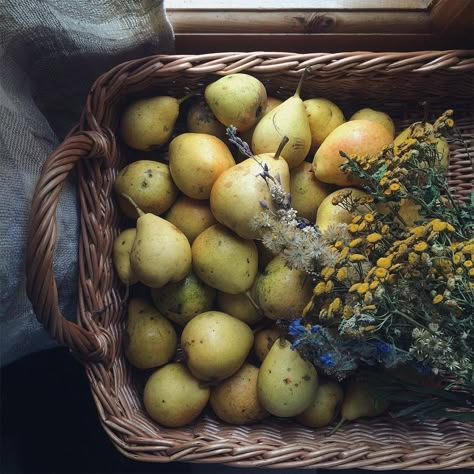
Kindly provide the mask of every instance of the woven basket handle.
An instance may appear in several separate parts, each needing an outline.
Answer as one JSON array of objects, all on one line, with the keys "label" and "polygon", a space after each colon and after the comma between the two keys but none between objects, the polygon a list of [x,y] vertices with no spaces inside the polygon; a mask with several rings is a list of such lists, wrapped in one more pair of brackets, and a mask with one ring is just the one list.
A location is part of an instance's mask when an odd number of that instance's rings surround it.
[{"label": "woven basket handle", "polygon": [[26,290],[38,320],[55,340],[66,346],[81,359],[89,361],[105,360],[106,352],[106,344],[93,333],[64,318],[59,308],[57,287],[53,273],[53,256],[57,235],[56,211],[62,187],[68,175],[78,160],[96,157],[109,158],[111,149],[110,140],[102,133],[88,131],[70,135],[48,158],[44,164],[33,195],[28,228],[26,266]]}]

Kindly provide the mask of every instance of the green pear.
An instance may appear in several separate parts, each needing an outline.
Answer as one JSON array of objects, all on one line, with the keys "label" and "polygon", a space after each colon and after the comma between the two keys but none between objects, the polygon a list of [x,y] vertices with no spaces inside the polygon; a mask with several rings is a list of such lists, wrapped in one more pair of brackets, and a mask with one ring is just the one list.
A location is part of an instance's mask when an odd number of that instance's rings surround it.
[{"label": "green pear", "polygon": [[318,375],[314,366],[302,358],[297,350],[293,350],[289,341],[279,338],[275,342],[261,365],[257,382],[257,388],[258,398],[262,406],[273,415],[281,417],[290,417],[298,415],[307,409],[311,403],[318,385]]},{"label": "green pear", "polygon": [[287,162],[290,169],[299,165],[306,157],[311,147],[311,131],[305,106],[300,96],[303,75],[296,91],[294,95],[272,110],[261,119],[255,128],[252,138],[252,149],[255,154],[271,153],[276,151],[284,136],[287,136],[289,140],[281,152],[282,156]]},{"label": "green pear", "polygon": [[267,105],[267,94],[264,85],[256,78],[250,75],[238,73],[225,76],[208,85],[205,90],[205,99],[211,110],[218,120],[227,127],[231,125],[235,126],[238,131],[242,132],[251,128],[260,118]]},{"label": "green pear", "polygon": [[145,151],[150,150],[166,143],[171,137],[176,121],[178,117],[180,104],[186,97],[179,99],[167,96],[159,96],[157,97],[145,98],[137,100],[128,105],[123,114],[121,120],[121,135],[126,144],[132,148]]},{"label": "green pear", "polygon": [[270,261],[262,275],[258,278],[255,291],[256,298],[261,309],[266,317],[273,320],[283,319],[292,320],[300,316],[303,310],[312,296],[313,292],[313,282],[304,271],[289,268],[283,256],[276,256]]},{"label": "green pear", "polygon": [[[150,213],[144,213],[136,206],[139,216],[136,227],[136,236],[130,254],[131,269],[140,282],[152,288],[160,288],[170,282],[178,281],[184,278],[191,270],[191,249],[188,239],[177,227],[162,218]],[[123,196],[133,202],[125,193]]]},{"label": "green pear", "polygon": [[208,311],[194,317],[185,327],[181,335],[181,346],[185,355],[186,363],[193,375],[203,381],[219,381],[231,376],[243,365],[252,347],[254,338],[251,328],[243,322],[225,313],[217,311]]},{"label": "green pear", "polygon": [[183,327],[195,316],[211,309],[216,295],[216,290],[203,283],[195,274],[191,272],[183,279],[177,282],[171,282],[161,288],[152,289],[151,294],[154,304],[163,315]]},{"label": "green pear", "polygon": [[286,192],[290,192],[290,177],[287,162],[282,158],[274,158],[275,154],[266,153],[245,160],[239,164],[228,169],[221,174],[212,187],[210,198],[210,208],[217,221],[229,228],[243,238],[248,239],[256,239],[260,237],[261,230],[255,226],[255,220],[263,211],[261,202],[265,201],[269,207],[273,209],[270,190],[268,184],[259,174],[263,172],[264,165],[268,166],[270,174],[274,177],[278,174],[283,188]]},{"label": "green pear", "polygon": [[378,397],[368,382],[368,381],[355,377],[348,382],[343,403],[341,409],[341,415],[343,419],[351,421],[361,417],[372,417],[379,416],[387,410],[389,403],[387,400],[383,400]]},{"label": "green pear", "polygon": [[177,348],[177,336],[172,324],[151,305],[145,300],[141,298],[132,298],[129,302],[126,329],[127,333],[126,354],[127,360],[134,366],[141,369],[147,369],[162,366],[171,360],[175,353]]},{"label": "green pear", "polygon": [[255,243],[251,240],[243,239],[229,229],[217,223],[203,231],[194,241],[192,247],[192,259],[194,271],[198,277],[210,286],[226,293],[235,294],[244,292],[251,287],[256,277],[258,268],[258,253]]},{"label": "green pear", "polygon": [[282,330],[276,326],[273,326],[260,330],[255,333],[254,340],[254,352],[261,363],[265,359],[274,343],[282,334]]}]

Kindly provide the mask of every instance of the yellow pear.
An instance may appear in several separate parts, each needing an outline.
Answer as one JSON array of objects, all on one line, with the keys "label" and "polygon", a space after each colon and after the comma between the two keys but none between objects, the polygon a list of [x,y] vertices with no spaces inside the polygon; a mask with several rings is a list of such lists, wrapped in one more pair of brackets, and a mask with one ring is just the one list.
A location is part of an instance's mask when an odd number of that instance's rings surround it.
[{"label": "yellow pear", "polygon": [[291,204],[294,209],[298,212],[298,215],[307,219],[313,223],[315,219],[317,210],[324,198],[336,189],[334,186],[320,181],[314,176],[311,163],[304,161],[299,165],[290,171],[290,182]]},{"label": "yellow pear", "polygon": [[196,133],[203,133],[212,135],[226,142],[226,127],[221,123],[216,118],[205,101],[201,101],[192,105],[189,110],[187,116],[187,128],[189,132]]},{"label": "yellow pear", "polygon": [[311,131],[312,145],[311,150],[316,151],[317,149],[331,132],[340,125],[345,122],[345,118],[343,112],[336,104],[329,100],[322,98],[314,98],[303,101],[307,112],[310,129]]},{"label": "yellow pear", "polygon": [[233,125],[238,131],[242,132],[252,127],[260,118],[266,107],[267,99],[267,94],[264,85],[256,78],[247,74],[238,73],[225,76],[208,85],[205,90],[205,99],[211,110],[218,120],[227,127]]},{"label": "yellow pear", "polygon": [[177,336],[172,324],[151,305],[145,300],[141,298],[132,298],[129,302],[126,329],[127,333],[126,354],[127,360],[134,366],[141,369],[147,369],[164,365],[171,360],[175,353],[177,348]]},{"label": "yellow pear", "polygon": [[352,115],[349,120],[357,120],[364,119],[376,122],[380,124],[386,128],[390,133],[392,137],[395,137],[395,126],[393,121],[389,115],[381,111],[376,110],[369,108],[364,108],[359,110]]},{"label": "yellow pear", "polygon": [[201,380],[208,381],[219,381],[231,376],[243,365],[252,347],[254,337],[251,328],[243,322],[225,313],[217,311],[208,311],[193,318],[185,327],[181,336],[181,346],[185,355],[186,363],[193,375]]},{"label": "yellow pear", "polygon": [[347,189],[351,191],[353,197],[368,197],[368,193],[356,188],[344,188],[335,191],[327,196],[321,203],[318,209],[315,223],[319,228],[322,231],[326,230],[330,225],[343,224],[349,224],[352,220],[352,215],[345,209],[342,206],[333,204],[332,200],[341,194],[347,192]]},{"label": "yellow pear", "polygon": [[130,261],[130,254],[136,235],[136,228],[130,228],[121,232],[114,242],[113,255],[113,262],[119,278],[124,283],[130,285],[137,283],[138,281],[131,268]]},{"label": "yellow pear", "polygon": [[281,152],[282,157],[286,160],[290,169],[296,167],[304,160],[310,149],[311,145],[311,132],[305,106],[300,96],[300,92],[304,75],[302,75],[295,94],[267,114],[260,120],[255,128],[252,139],[252,149],[255,154],[268,153],[275,153],[285,135],[289,140]]},{"label": "yellow pear", "polygon": [[348,186],[356,184],[359,181],[353,175],[344,173],[339,167],[347,160],[339,154],[341,150],[348,155],[356,154],[361,156],[366,155],[376,155],[381,151],[383,147],[392,143],[393,137],[387,129],[378,123],[367,120],[352,120],[342,124],[332,131],[324,141],[314,155],[313,164],[313,170],[317,179],[324,182],[334,184],[341,186]]},{"label": "yellow pear", "polygon": [[244,292],[251,287],[256,277],[258,268],[258,253],[255,243],[251,240],[243,239],[229,229],[217,223],[203,231],[194,241],[192,247],[192,259],[194,272],[203,281],[210,286],[226,293],[237,294]]},{"label": "yellow pear", "polygon": [[341,386],[338,382],[330,380],[320,380],[312,401],[310,405],[302,414],[298,415],[297,420],[298,421],[306,426],[313,427],[321,427],[329,425],[337,414],[344,397],[344,394]]},{"label": "yellow pear", "polygon": [[260,421],[269,415],[259,402],[257,394],[257,381],[259,369],[251,364],[245,363],[233,376],[221,382],[211,390],[210,405],[214,412],[219,418],[227,423],[239,425],[253,423]]},{"label": "yellow pear", "polygon": [[[272,110],[282,103],[283,101],[277,98],[273,97],[267,97],[267,105],[261,116],[259,120],[260,121],[262,117],[269,113]],[[253,133],[258,122],[254,126],[244,132],[240,134],[241,139],[250,145],[252,140]]]},{"label": "yellow pear", "polygon": [[152,419],[165,426],[170,427],[180,427],[188,424],[195,420],[206,406],[210,396],[210,388],[203,386],[201,382],[192,375],[187,367],[182,363],[170,363],[154,372],[147,381],[144,390],[144,405],[147,412]]},{"label": "yellow pear", "polygon": [[218,309],[244,322],[249,325],[252,325],[262,320],[263,314],[261,310],[258,306],[255,292],[256,284],[258,280],[258,274],[250,290],[235,295],[226,293],[219,291],[217,293],[217,305]]},{"label": "yellow pear", "polygon": [[179,191],[172,179],[168,165],[154,161],[148,160],[139,160],[128,165],[122,169],[116,178],[114,184],[114,189],[117,195],[120,208],[125,215],[131,218],[135,219],[139,216],[133,205],[121,195],[124,193],[134,200],[137,206],[145,212],[149,212],[158,215],[160,215],[170,208],[178,196]]},{"label": "yellow pear", "polygon": [[179,107],[182,100],[167,96],[159,96],[157,97],[145,98],[132,102],[125,110],[121,119],[121,135],[126,144],[132,148],[145,151],[150,150],[158,146],[165,144],[170,139],[177,119],[179,114]]},{"label": "yellow pear", "polygon": [[[394,219],[397,220],[400,225],[409,227],[416,225],[416,221],[424,219],[422,218],[424,217],[420,214],[421,206],[412,199],[402,199],[400,202],[400,207],[397,213],[398,215],[394,216]],[[375,205],[377,211],[381,214],[387,214],[391,213],[390,208],[387,203],[380,202]]]},{"label": "yellow pear", "polygon": [[343,419],[351,421],[361,417],[373,417],[378,416],[385,412],[389,405],[388,401],[382,399],[377,396],[374,390],[367,381],[354,377],[348,382],[343,403],[341,409],[341,415]]},{"label": "yellow pear", "polygon": [[257,301],[265,316],[273,320],[283,319],[292,320],[299,316],[311,298],[314,285],[312,281],[304,271],[289,268],[283,256],[276,256],[267,266],[262,275],[258,278],[255,291]]},{"label": "yellow pear", "polygon": [[217,223],[210,209],[209,201],[205,200],[198,200],[182,195],[175,202],[163,217],[181,230],[186,235],[191,245],[197,236],[207,228]]},{"label": "yellow pear", "polygon": [[172,140],[169,146],[169,164],[171,176],[179,189],[187,196],[194,199],[207,200],[209,198],[212,187],[219,176],[227,169],[235,165],[234,159],[229,149],[225,143],[214,136],[200,133],[183,133]]},{"label": "yellow pear", "polygon": [[140,282],[152,288],[160,288],[170,282],[181,280],[191,271],[191,249],[188,239],[177,227],[162,218],[150,213],[144,213],[137,207],[139,216],[136,227],[136,236],[130,254],[131,269]]},{"label": "yellow pear", "polygon": [[254,340],[254,350],[255,354],[261,363],[264,360],[273,345],[278,338],[282,336],[282,330],[276,326],[273,326],[260,330],[255,333]]},{"label": "yellow pear", "polygon": [[440,169],[445,170],[448,168],[449,162],[449,146],[446,140],[442,137],[436,137],[434,133],[433,125],[427,122],[416,122],[401,132],[394,140],[394,153],[399,155],[399,149],[405,141],[406,142],[410,137],[420,134],[427,134],[429,138],[435,142],[438,155],[437,165]]},{"label": "yellow pear", "polygon": [[309,362],[303,359],[297,350],[292,350],[290,342],[279,337],[273,345],[268,354],[262,363],[258,376],[257,384],[258,398],[262,406],[273,415],[281,417],[290,417],[298,415],[307,409],[311,403],[318,385],[318,375],[314,366]]},{"label": "yellow pear", "polygon": [[289,170],[286,162],[282,157],[274,158],[275,154],[266,153],[248,159],[222,173],[216,181],[211,191],[210,202],[211,210],[217,221],[234,231],[241,237],[247,239],[257,239],[260,235],[260,230],[255,227],[255,219],[263,210],[261,202],[265,201],[270,208],[274,207],[271,201],[271,194],[268,184],[259,174],[263,172],[263,166],[268,165],[269,173],[274,177],[279,174],[284,191],[289,192],[290,188]]}]

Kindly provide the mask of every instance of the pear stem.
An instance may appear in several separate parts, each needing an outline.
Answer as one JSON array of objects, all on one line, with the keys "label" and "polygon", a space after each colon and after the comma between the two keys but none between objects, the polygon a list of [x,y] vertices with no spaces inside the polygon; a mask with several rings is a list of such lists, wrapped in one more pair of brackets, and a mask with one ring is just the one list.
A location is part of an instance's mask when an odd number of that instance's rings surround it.
[{"label": "pear stem", "polygon": [[142,211],[131,197],[125,193],[121,193],[120,196],[129,201],[132,206],[134,207],[137,212],[138,216],[141,217],[145,215],[146,214]]},{"label": "pear stem", "polygon": [[280,143],[278,148],[273,158],[276,159],[278,159],[283,149],[286,145],[288,143],[289,139],[287,136],[284,136]]},{"label": "pear stem", "polygon": [[340,429],[344,423],[345,423],[346,419],[342,417],[341,419],[336,425],[330,432],[329,435],[332,435]]},{"label": "pear stem", "polygon": [[298,83],[297,88],[295,92],[294,97],[296,97],[300,98],[300,95],[302,87],[303,82],[307,74],[307,73],[311,72],[311,68],[309,67],[307,68],[305,68],[302,74]]},{"label": "pear stem", "polygon": [[246,297],[248,298],[252,305],[258,312],[260,314],[262,314],[262,310],[261,309],[252,297],[250,293],[251,292],[247,290],[245,293]]},{"label": "pear stem", "polygon": [[181,105],[183,102],[196,95],[196,93],[195,92],[191,92],[184,96],[179,99],[177,99],[179,105]]}]

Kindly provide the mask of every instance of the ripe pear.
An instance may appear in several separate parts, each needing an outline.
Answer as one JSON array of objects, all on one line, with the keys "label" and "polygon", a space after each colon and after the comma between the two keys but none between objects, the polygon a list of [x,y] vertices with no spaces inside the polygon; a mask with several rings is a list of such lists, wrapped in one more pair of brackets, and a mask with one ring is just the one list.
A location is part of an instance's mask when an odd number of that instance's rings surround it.
[{"label": "ripe pear", "polygon": [[217,306],[219,310],[228,314],[244,322],[249,325],[252,325],[258,322],[263,318],[263,314],[257,303],[255,291],[257,280],[258,282],[258,274],[250,290],[236,295],[226,293],[219,291],[217,293]]},{"label": "ripe pear", "polygon": [[292,320],[300,316],[304,308],[312,296],[313,282],[304,271],[289,268],[283,256],[277,256],[270,261],[263,273],[258,279],[255,292],[258,303],[265,316],[270,319],[275,320],[281,319]]},{"label": "ripe pear", "polygon": [[197,236],[207,228],[217,223],[211,211],[209,201],[192,199],[182,194],[166,213],[163,217],[182,231],[186,235],[191,245]]},{"label": "ripe pear", "polygon": [[208,85],[205,90],[205,99],[210,108],[219,121],[227,127],[233,125],[240,132],[250,129],[260,118],[266,106],[267,100],[267,94],[264,85],[256,78],[247,74],[237,73],[223,77]]},{"label": "ripe pear", "polygon": [[212,389],[209,402],[214,412],[219,418],[227,423],[239,425],[253,423],[260,421],[269,415],[267,411],[262,407],[258,399],[257,392],[257,381],[259,369],[251,364],[245,363],[233,376],[221,382]]},{"label": "ripe pear", "polygon": [[121,194],[124,193],[134,200],[137,206],[145,212],[160,215],[168,209],[169,209],[176,199],[179,191],[172,179],[168,165],[154,161],[148,160],[141,160],[132,163],[122,169],[115,180],[114,185],[114,189],[118,197],[118,202],[121,210],[128,217],[135,219],[138,217],[135,207],[125,198]]},{"label": "ripe pear", "polygon": [[394,153],[399,155],[399,149],[403,143],[407,141],[411,137],[420,134],[427,134],[429,138],[434,141],[438,154],[438,161],[436,163],[439,168],[443,170],[447,170],[449,163],[449,146],[446,140],[442,137],[436,137],[434,133],[433,125],[427,122],[416,122],[401,132],[394,140]]},{"label": "ripe pear", "polygon": [[[422,215],[420,214],[421,206],[412,199],[402,199],[400,202],[400,207],[397,213],[398,215],[394,216],[394,220],[398,221],[399,224],[403,227],[410,227],[416,225],[416,221],[424,219]],[[378,202],[375,206],[377,211],[381,214],[387,214],[391,213],[390,208],[387,203],[382,202]]]},{"label": "ripe pear", "polygon": [[[259,121],[267,114],[272,110],[282,103],[283,101],[277,98],[273,97],[267,97],[267,104],[259,120]],[[244,132],[240,134],[241,139],[250,145],[252,140],[253,133],[258,122],[254,126]]]},{"label": "ripe pear", "polygon": [[392,137],[395,137],[395,126],[393,121],[388,114],[381,111],[376,110],[369,108],[364,108],[359,110],[352,115],[349,120],[357,120],[364,119],[376,122],[380,124],[386,128],[390,133]]},{"label": "ripe pear", "polygon": [[296,167],[304,160],[310,149],[311,145],[311,132],[305,107],[300,95],[301,86],[304,74],[301,79],[294,95],[272,110],[261,119],[255,128],[252,139],[252,149],[255,154],[270,153],[275,152],[278,148],[284,136],[287,136],[289,140],[282,150],[282,156],[287,162],[290,169]]},{"label": "ripe pear", "polygon": [[257,382],[258,398],[262,406],[273,415],[281,417],[290,417],[298,415],[307,409],[311,403],[318,385],[318,375],[314,366],[309,362],[304,360],[297,350],[291,349],[291,343],[280,337],[273,345],[260,368]]},{"label": "ripe pear", "polygon": [[210,388],[202,385],[200,381],[195,378],[184,364],[180,363],[171,363],[159,369],[152,374],[145,385],[144,394],[144,405],[147,412],[152,419],[165,426],[170,427],[180,427],[188,424],[195,420],[208,403],[210,395]]},{"label": "ripe pear", "polygon": [[164,365],[172,359],[177,349],[177,336],[172,324],[151,305],[145,300],[141,298],[132,298],[129,302],[126,329],[127,333],[126,356],[127,360],[134,366],[141,369],[147,369]]},{"label": "ripe pear", "polygon": [[170,282],[178,281],[184,278],[191,270],[191,249],[188,239],[177,227],[162,218],[150,213],[144,213],[137,207],[139,216],[136,227],[136,236],[130,254],[130,262],[132,270],[140,282],[152,288],[160,288]]},{"label": "ripe pear", "polygon": [[217,311],[208,311],[193,318],[185,327],[181,336],[181,346],[184,352],[187,365],[194,376],[204,381],[219,381],[231,376],[243,365],[252,347],[254,337],[251,328],[243,322],[225,313]]},{"label": "ripe pear", "polygon": [[200,133],[184,133],[173,139],[169,146],[169,164],[171,175],[178,188],[186,195],[191,198],[205,200],[209,199],[211,189],[219,176],[226,170],[235,165],[235,161],[229,149],[225,143],[214,136]]},{"label": "ripe pear", "polygon": [[208,228],[195,239],[192,246],[192,258],[194,271],[198,277],[210,286],[226,293],[237,294],[244,292],[251,287],[256,277],[258,268],[258,255],[255,243],[251,240],[243,239],[233,232],[220,224],[217,224]]},{"label": "ripe pear", "polygon": [[321,203],[329,194],[335,190],[335,186],[319,181],[314,175],[311,163],[304,161],[299,165],[290,171],[290,182],[291,204],[293,208],[298,212],[298,215],[305,218],[311,222],[315,221],[317,210]]},{"label": "ripe pear", "polygon": [[343,403],[341,409],[341,415],[343,419],[351,421],[361,417],[373,417],[378,416],[385,412],[389,405],[389,401],[378,398],[373,389],[367,381],[355,377],[348,382]]},{"label": "ripe pear", "polygon": [[130,263],[130,254],[136,235],[136,229],[134,228],[123,230],[115,240],[113,251],[113,262],[119,278],[124,284],[132,285],[138,282],[136,275],[132,271]]},{"label": "ripe pear", "polygon": [[282,336],[281,332],[283,332],[275,326],[271,326],[273,327],[266,328],[256,332],[254,338],[254,350],[255,354],[261,363],[264,360],[271,348],[277,339]]},{"label": "ripe pear", "polygon": [[287,163],[282,157],[274,158],[275,154],[266,153],[247,159],[235,166],[222,173],[216,181],[211,191],[210,202],[211,210],[217,221],[229,228],[243,238],[248,239],[255,239],[260,237],[261,230],[255,226],[255,220],[263,210],[261,202],[265,201],[270,208],[274,208],[269,187],[266,182],[259,174],[263,172],[263,166],[267,165],[270,173],[274,178],[278,173],[283,188],[286,192],[290,192],[290,177]]},{"label": "ripe pear", "polygon": [[314,395],[314,397],[309,407],[297,417],[297,421],[305,425],[305,426],[317,428],[326,426],[330,424],[338,413],[344,397],[344,394],[341,386],[338,382],[330,380],[321,380],[320,378],[319,384]]},{"label": "ripe pear", "polygon": [[367,193],[357,188],[344,188],[335,191],[327,196],[321,203],[317,211],[316,220],[315,222],[321,231],[325,231],[330,225],[343,224],[343,223],[348,224],[352,222],[352,215],[345,209],[342,206],[333,204],[332,200],[336,197],[348,190],[352,191],[352,196],[356,198],[359,197],[368,197]]},{"label": "ripe pear", "polygon": [[376,155],[381,151],[383,147],[392,143],[393,137],[389,131],[383,126],[378,123],[367,120],[352,120],[342,124],[332,131],[324,141],[314,155],[313,164],[313,170],[317,179],[324,182],[341,186],[349,186],[358,182],[357,178],[350,174],[346,174],[339,168],[347,160],[339,154],[341,150],[348,155],[356,154],[359,155]]},{"label": "ripe pear", "polygon": [[311,150],[316,151],[330,133],[341,124],[345,122],[345,118],[341,109],[334,103],[329,100],[322,98],[314,98],[303,101],[307,112],[309,124],[311,132]]},{"label": "ripe pear", "polygon": [[155,148],[168,142],[172,134],[177,119],[179,114],[179,107],[182,100],[167,96],[159,96],[157,97],[145,98],[132,102],[125,110],[122,116],[120,125],[121,131],[121,135],[126,144],[132,148],[145,151]]},{"label": "ripe pear", "polygon": [[183,279],[177,282],[171,282],[161,288],[151,290],[151,294],[154,304],[164,316],[181,326],[185,326],[192,318],[199,314],[212,309],[216,294],[216,290],[210,287],[200,280],[195,274],[191,272]]},{"label": "ripe pear", "polygon": [[192,105],[189,110],[187,116],[187,131],[194,133],[202,133],[212,135],[225,142],[227,138],[226,135],[226,127],[221,123],[216,118],[205,101],[200,101]]}]

